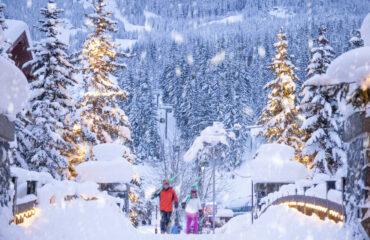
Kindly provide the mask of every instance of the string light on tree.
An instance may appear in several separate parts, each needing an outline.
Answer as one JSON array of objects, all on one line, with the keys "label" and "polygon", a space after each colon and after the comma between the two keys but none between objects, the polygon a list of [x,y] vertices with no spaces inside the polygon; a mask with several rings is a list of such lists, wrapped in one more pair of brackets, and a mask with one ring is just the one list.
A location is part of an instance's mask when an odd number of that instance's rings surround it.
[{"label": "string light on tree", "polygon": [[270,89],[267,106],[263,110],[262,115],[259,120],[259,123],[265,125],[262,134],[270,142],[286,144],[293,147],[296,151],[296,160],[303,161],[299,158],[302,147],[301,135],[304,133],[299,129],[300,121],[297,108],[296,89],[295,82],[299,81],[294,72],[296,68],[291,62],[291,57],[288,55],[287,50],[288,43],[282,29],[281,28],[277,37],[279,41],[274,44],[276,51],[276,55],[269,69],[275,73],[275,79],[266,84],[264,88],[266,90]]}]

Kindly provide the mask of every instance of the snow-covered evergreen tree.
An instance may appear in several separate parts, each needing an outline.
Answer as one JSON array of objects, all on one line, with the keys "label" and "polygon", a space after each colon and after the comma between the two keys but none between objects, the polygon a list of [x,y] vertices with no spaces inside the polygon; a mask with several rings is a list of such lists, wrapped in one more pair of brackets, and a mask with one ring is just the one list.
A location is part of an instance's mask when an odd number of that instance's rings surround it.
[{"label": "snow-covered evergreen tree", "polygon": [[268,101],[267,105],[263,110],[262,115],[259,120],[259,123],[264,125],[262,135],[269,140],[267,142],[282,143],[291,146],[295,149],[297,154],[301,153],[302,143],[302,132],[300,129],[300,120],[298,114],[296,92],[296,83],[298,79],[294,72],[297,68],[292,64],[291,59],[287,52],[288,43],[285,34],[280,28],[280,32],[277,36],[279,41],[274,44],[276,51],[276,55],[269,69],[275,73],[275,79],[269,82],[265,86],[265,90],[271,89],[271,91],[268,96]]},{"label": "snow-covered evergreen tree", "polygon": [[364,45],[364,40],[362,39],[360,30],[356,29],[354,30],[352,30],[351,35],[352,35],[349,41],[349,46],[352,48],[356,48],[365,46]]},{"label": "snow-covered evergreen tree", "polygon": [[[302,92],[303,99],[301,101],[301,111],[306,117],[301,129],[305,131],[304,144],[302,154],[306,164],[311,168],[315,168],[320,172],[330,174],[334,174],[339,167],[343,165],[345,154],[342,141],[339,134],[340,128],[340,123],[338,119],[337,106],[338,104],[336,96],[339,90],[337,86],[319,86],[304,84]],[[318,45],[311,49],[311,54],[312,58],[309,63],[307,70],[307,78],[317,75],[324,74],[334,55],[334,51],[330,46],[328,41],[325,37],[326,28],[322,26],[318,30],[319,36],[315,41]]]},{"label": "snow-covered evergreen tree", "polygon": [[5,16],[3,11],[6,6],[1,0],[0,1],[0,34],[0,56],[1,56],[8,59],[8,55],[5,51],[5,47],[6,43],[4,40],[6,39],[1,39],[3,36],[2,32],[7,28],[7,26],[5,22]]},{"label": "snow-covered evergreen tree", "polygon": [[307,161],[306,163],[310,168],[314,168],[318,170],[318,172],[334,175],[337,169],[342,166],[345,161],[345,155],[343,142],[340,136],[340,122],[338,119],[337,105],[338,103],[336,99],[337,92],[337,88],[332,86],[311,86],[305,84],[303,88],[301,106],[302,111],[305,115],[305,120],[301,128],[307,133],[307,138],[304,144],[302,154]]},{"label": "snow-covered evergreen tree", "polygon": [[92,160],[92,145],[97,144],[97,139],[96,134],[92,133],[85,125],[81,124],[80,112],[75,109],[77,108],[73,105],[69,107],[69,114],[66,118],[66,121],[64,126],[63,137],[67,142],[74,147],[63,149],[61,153],[67,158],[68,162],[68,168],[69,178],[73,178],[77,176],[77,173],[74,166],[86,161]]},{"label": "snow-covered evergreen tree", "polygon": [[116,52],[116,46],[111,41],[111,34],[117,31],[115,27],[117,23],[109,18],[111,14],[105,10],[106,5],[103,0],[96,0],[94,3],[94,13],[88,15],[88,20],[91,26],[95,31],[87,37],[82,50],[84,82],[86,93],[80,100],[78,104],[78,108],[81,113],[82,123],[98,136],[97,138],[100,143],[107,143],[118,139],[123,143],[131,144],[131,137],[128,119],[124,112],[119,106],[119,101],[126,99],[126,94],[118,85],[111,74],[126,66],[117,62],[117,57],[122,56],[128,57],[128,55]]},{"label": "snow-covered evergreen tree", "polygon": [[50,173],[57,178],[63,178],[63,170],[67,168],[68,162],[61,153],[74,146],[64,140],[62,136],[68,110],[72,103],[71,98],[66,89],[76,83],[72,77],[73,67],[68,61],[68,57],[66,51],[68,46],[58,39],[58,25],[63,22],[59,17],[63,10],[57,8],[54,0],[48,0],[47,8],[41,8],[40,13],[45,18],[39,21],[41,25],[38,29],[45,34],[45,38],[36,43],[31,49],[34,54],[35,58],[25,65],[32,65],[32,75],[37,79],[30,84],[31,93],[29,110],[31,123],[29,127],[30,132],[34,138],[27,163],[30,170],[45,171]]},{"label": "snow-covered evergreen tree", "polygon": [[325,35],[327,30],[326,27],[322,26],[318,28],[318,34],[319,34],[318,38],[313,41],[318,44],[310,50],[311,54],[311,59],[306,70],[307,72],[307,77],[309,78],[316,74],[321,74],[325,73],[328,67],[331,62],[331,59],[334,57],[335,53],[333,49],[329,44],[329,42],[326,37]]},{"label": "snow-covered evergreen tree", "polygon": [[28,164],[27,162],[30,156],[30,152],[32,148],[32,144],[35,140],[32,134],[29,130],[30,125],[30,121],[24,116],[24,112],[22,112],[17,114],[17,118],[15,121],[15,133],[16,141],[17,145],[15,149],[13,149],[12,160],[12,164],[25,169],[28,169]]},{"label": "snow-covered evergreen tree", "polygon": [[158,123],[157,108],[156,108],[152,92],[152,88],[149,76],[145,74],[143,70],[144,66],[139,64],[139,69],[136,70],[135,79],[135,86],[131,95],[132,96],[128,108],[130,109],[129,114],[130,123],[132,128],[133,136],[133,141],[136,153],[139,159],[143,159],[147,162],[158,162],[160,158],[159,152],[160,146],[160,140],[158,132]]}]

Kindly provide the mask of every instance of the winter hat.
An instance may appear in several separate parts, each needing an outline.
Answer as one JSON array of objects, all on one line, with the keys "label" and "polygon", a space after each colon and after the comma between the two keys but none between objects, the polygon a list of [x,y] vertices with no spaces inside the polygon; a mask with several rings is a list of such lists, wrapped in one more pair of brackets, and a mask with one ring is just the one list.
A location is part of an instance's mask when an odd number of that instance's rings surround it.
[{"label": "winter hat", "polygon": [[169,184],[169,181],[168,180],[164,180],[163,183],[164,184]]},{"label": "winter hat", "polygon": [[197,193],[197,189],[196,191],[195,189],[191,191],[192,195],[194,193]]}]

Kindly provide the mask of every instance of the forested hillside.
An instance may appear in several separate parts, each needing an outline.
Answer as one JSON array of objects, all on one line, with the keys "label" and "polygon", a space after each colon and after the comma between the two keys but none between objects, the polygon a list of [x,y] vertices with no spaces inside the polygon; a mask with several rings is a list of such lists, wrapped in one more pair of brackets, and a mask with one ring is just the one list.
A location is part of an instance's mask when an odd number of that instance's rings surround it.
[{"label": "forested hillside", "polygon": [[[138,156],[143,159],[150,155],[153,161],[159,161],[161,156],[157,128],[158,121],[154,107],[154,93],[161,91],[165,102],[173,105],[185,150],[204,127],[211,125],[213,121],[222,121],[228,129],[239,123],[242,128],[234,142],[226,166],[231,167],[240,164],[248,136],[246,126],[255,124],[265,103],[265,93],[262,88],[274,75],[267,68],[274,54],[273,45],[280,26],[286,31],[289,44],[288,52],[293,55],[292,61],[298,69],[296,73],[301,83],[306,79],[306,70],[310,57],[310,48],[321,24],[327,26],[327,37],[337,56],[348,50],[352,31],[360,27],[361,22],[370,9],[370,1],[366,0],[349,1],[345,0],[316,0],[292,1],[272,0],[257,2],[253,0],[214,0],[210,1],[178,0],[116,0],[110,2],[108,7],[113,13],[112,17],[118,20],[118,39],[130,39],[134,41],[117,41],[135,56],[126,61],[127,69],[117,76],[119,84],[130,93],[128,101],[122,103],[132,127],[134,145]],[[58,0],[58,6],[64,8],[68,31],[63,31],[62,39],[70,43],[70,53],[79,48],[89,31],[85,26],[85,17],[82,13],[91,7],[88,0]],[[6,7],[5,14],[7,18],[22,19],[33,27],[40,17],[39,8],[45,4],[47,0],[5,0]],[[30,30],[34,39],[39,39],[39,34],[34,28]]]}]

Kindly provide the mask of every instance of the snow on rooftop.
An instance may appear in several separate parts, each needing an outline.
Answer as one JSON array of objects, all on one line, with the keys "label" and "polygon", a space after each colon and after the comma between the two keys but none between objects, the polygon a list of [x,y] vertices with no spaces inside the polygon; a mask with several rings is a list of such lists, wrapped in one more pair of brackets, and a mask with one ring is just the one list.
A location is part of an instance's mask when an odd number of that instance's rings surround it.
[{"label": "snow on rooftop", "polygon": [[304,165],[298,162],[291,160],[294,156],[295,150],[291,147],[286,145],[280,144],[263,144],[257,151],[255,158],[253,160],[242,165],[236,172],[241,175],[246,176],[251,176],[254,182],[291,182],[308,177],[308,172]]},{"label": "snow on rooftop", "polygon": [[53,180],[52,176],[49,173],[45,172],[41,172],[31,171],[21,168],[13,166],[11,168],[10,166],[11,176],[14,176],[18,178],[18,181],[36,181],[49,182]]},{"label": "snow on rooftop", "polygon": [[29,88],[27,79],[24,75],[13,63],[6,59],[0,56],[0,86],[1,84],[0,93],[0,114],[6,115],[12,122],[15,118],[17,113],[20,112],[26,103],[29,93]]},{"label": "snow on rooftop", "polygon": [[7,19],[6,18],[5,22],[7,26],[7,29],[4,30],[4,37],[5,41],[7,41],[11,43],[14,43],[19,37],[25,31],[30,45],[32,45],[31,40],[31,36],[30,34],[28,25],[25,22],[17,20]]},{"label": "snow on rooftop", "polygon": [[360,33],[361,31],[361,36],[364,41],[364,45],[370,47],[370,12],[365,18],[361,26]]}]

